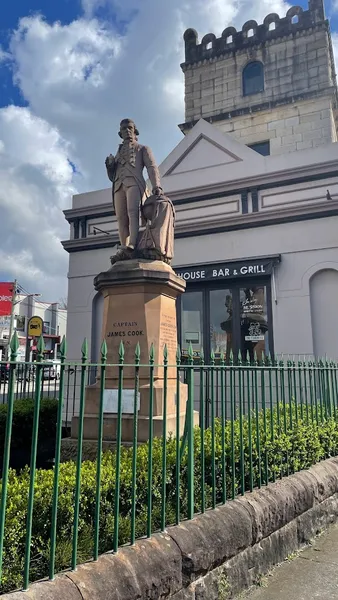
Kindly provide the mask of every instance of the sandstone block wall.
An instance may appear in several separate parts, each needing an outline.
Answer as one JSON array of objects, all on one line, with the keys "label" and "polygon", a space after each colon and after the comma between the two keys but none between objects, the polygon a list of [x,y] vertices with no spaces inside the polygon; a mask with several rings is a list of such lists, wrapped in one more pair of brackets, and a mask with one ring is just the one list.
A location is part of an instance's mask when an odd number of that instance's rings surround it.
[{"label": "sandstone block wall", "polygon": [[[300,32],[298,36],[286,40],[280,39],[271,41],[263,46],[258,45],[252,48],[246,48],[202,64],[190,65],[185,71],[185,104],[186,108],[185,117],[186,121],[213,116],[217,114],[262,103],[305,94],[329,92],[332,82],[329,51],[328,33],[324,29],[316,32]],[[265,80],[264,91],[253,95],[243,96],[242,79],[242,72],[247,63],[254,60],[261,61],[264,65],[264,76]]]},{"label": "sandstone block wall", "polygon": [[[337,141],[335,118],[338,101],[338,96],[330,29],[325,17],[322,0],[313,0],[306,11],[299,7],[291,7],[283,19],[273,13],[267,16],[261,26],[254,21],[245,22],[241,31],[228,26],[219,38],[209,32],[199,43],[197,32],[189,28],[184,34],[186,59],[181,66],[185,76],[185,123],[179,127],[185,132],[202,117],[249,145],[270,140],[271,155],[311,148]],[[247,95],[243,95],[243,70],[251,61],[260,61],[264,68],[264,91]]]},{"label": "sandstone block wall", "polygon": [[59,576],[52,582],[42,582],[35,584],[27,591],[2,596],[3,600],[110,600],[138,600],[170,598],[174,600],[225,600],[230,599],[257,581],[276,564],[280,562],[311,539],[324,528],[338,519],[338,458],[333,458],[318,464],[307,471],[301,472],[239,498],[192,520],[170,528],[164,533],[154,535],[151,539],[138,541],[135,546],[122,548],[116,555],[106,553],[95,563],[88,563],[71,572]]},{"label": "sandstone block wall", "polygon": [[230,134],[240,142],[249,145],[270,140],[270,155],[279,154],[316,147],[338,141],[333,114],[332,100],[328,98],[318,98],[299,103],[286,105],[247,115],[225,120],[215,121],[214,125],[226,133]]}]

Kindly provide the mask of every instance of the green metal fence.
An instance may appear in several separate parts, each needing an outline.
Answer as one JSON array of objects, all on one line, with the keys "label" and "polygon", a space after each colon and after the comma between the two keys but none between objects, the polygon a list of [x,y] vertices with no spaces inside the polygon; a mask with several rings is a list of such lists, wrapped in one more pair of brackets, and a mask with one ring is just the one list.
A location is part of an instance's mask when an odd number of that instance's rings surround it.
[{"label": "green metal fence", "polygon": [[[149,537],[155,532],[211,509],[253,489],[268,484],[324,457],[314,451],[311,457],[301,447],[307,435],[309,440],[323,427],[336,424],[338,395],[337,362],[325,360],[315,361],[272,360],[269,356],[252,362],[245,357],[212,356],[206,365],[202,355],[197,365],[191,348],[184,365],[178,349],[175,365],[169,365],[167,347],[159,366],[155,362],[155,350],[151,348],[147,365],[140,362],[140,346],[136,345],[133,365],[126,365],[123,343],[114,366],[107,361],[107,344],[102,342],[100,363],[93,365],[89,362],[87,341],[83,343],[81,364],[67,362],[65,339],[61,345],[60,371],[53,391],[58,402],[54,465],[50,474],[42,475],[36,466],[39,431],[40,404],[45,392],[43,338],[38,343],[38,360],[34,365],[34,380],[30,389],[34,397],[33,426],[29,468],[17,483],[10,469],[11,435],[19,369],[31,370],[32,364],[23,365],[17,362],[18,340],[15,334],[12,340],[8,377],[4,383],[3,393],[7,407],[6,429],[4,438],[0,514],[0,578],[13,559],[5,551],[20,554],[21,584],[24,590],[36,576],[53,578],[60,569],[75,569],[82,560],[96,560],[103,551],[116,551],[124,543],[134,544],[137,537]],[[96,460],[85,468],[83,461],[84,426],[86,410],[86,386],[93,381],[93,371],[99,383],[98,435]],[[105,432],[104,394],[107,370],[113,366],[117,369],[118,395],[114,448],[108,460],[102,452],[104,440],[111,439]],[[75,464],[66,472],[60,461],[63,436],[65,432],[65,405],[70,394],[77,400],[74,411],[78,420],[77,452]],[[125,371],[133,367],[134,388],[131,444],[125,449],[122,438]],[[9,519],[13,509],[14,487],[20,484],[27,495],[24,504],[24,543],[8,542],[13,533]],[[140,445],[138,433],[140,418],[138,404],[140,385],[140,370],[146,371],[149,384],[149,421],[148,442]],[[158,366],[163,380],[163,425],[160,437],[154,435],[154,401]],[[176,390],[175,406],[176,424],[174,433],[168,431],[168,374],[174,371]],[[41,501],[39,487],[45,478],[51,490],[42,530],[37,531]],[[184,432],[180,428],[180,415],[185,402],[181,397],[186,383],[187,397]],[[331,435],[325,456],[335,454],[338,436]],[[60,559],[60,548],[67,540],[72,552],[67,559]],[[72,497],[72,506],[64,508],[62,500],[66,492]],[[37,547],[42,568],[35,569]],[[71,520],[65,519],[66,510],[71,510]],[[197,409],[199,426],[194,426]],[[87,479],[89,470],[92,478],[89,486]],[[85,553],[83,549],[85,534],[87,538]]]}]

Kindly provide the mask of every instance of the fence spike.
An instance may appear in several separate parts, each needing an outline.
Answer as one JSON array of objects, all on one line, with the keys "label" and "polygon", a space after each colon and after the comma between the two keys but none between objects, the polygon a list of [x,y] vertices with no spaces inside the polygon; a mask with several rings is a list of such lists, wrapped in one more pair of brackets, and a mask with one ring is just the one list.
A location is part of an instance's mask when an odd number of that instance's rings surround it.
[{"label": "fence spike", "polygon": [[139,362],[140,360],[140,353],[141,355],[140,345],[138,341],[135,348],[135,356],[136,362]]},{"label": "fence spike", "polygon": [[168,351],[167,344],[165,344],[163,350],[163,358],[165,363],[169,362],[168,361]]},{"label": "fence spike", "polygon": [[177,346],[176,357],[176,363],[179,364],[181,363],[181,351],[179,343]]},{"label": "fence spike", "polygon": [[230,351],[230,364],[233,365],[234,361],[234,356],[232,348]]},{"label": "fence spike", "polygon": [[66,359],[67,347],[67,343],[66,338],[67,337],[63,336],[62,341],[60,347],[60,355],[62,359]]},{"label": "fence spike", "polygon": [[238,364],[241,365],[242,365],[242,354],[241,350],[239,350],[238,355]]},{"label": "fence spike", "polygon": [[200,363],[203,364],[204,364],[204,353],[203,346],[200,351]]},{"label": "fence spike", "polygon": [[43,335],[41,334],[38,341],[37,347],[38,353],[38,357],[43,357],[44,352],[45,348],[45,344],[44,342]]},{"label": "fence spike", "polygon": [[11,339],[10,343],[10,347],[11,353],[16,355],[19,347],[19,340],[17,332],[15,331]]},{"label": "fence spike", "polygon": [[215,353],[213,349],[211,349],[210,358],[211,364],[214,364],[215,360]]},{"label": "fence spike", "polygon": [[189,344],[188,351],[188,358],[191,360],[193,360],[193,355],[194,357],[193,349],[191,341]]},{"label": "fence spike", "polygon": [[225,360],[225,356],[223,350],[221,350],[220,355],[220,362],[222,366],[224,366]]},{"label": "fence spike", "polygon": [[102,362],[105,362],[107,358],[107,344],[105,339],[104,339],[101,345],[101,351],[100,349],[101,354],[101,358]]},{"label": "fence spike", "polygon": [[82,358],[83,361],[86,361],[88,357],[88,342],[86,337],[85,337],[81,348]]},{"label": "fence spike", "polygon": [[152,364],[154,362],[155,354],[154,344],[152,342],[151,344],[149,354],[149,360]]},{"label": "fence spike", "polygon": [[125,351],[123,342],[121,340],[119,347],[119,356],[120,362],[123,362],[124,360]]}]

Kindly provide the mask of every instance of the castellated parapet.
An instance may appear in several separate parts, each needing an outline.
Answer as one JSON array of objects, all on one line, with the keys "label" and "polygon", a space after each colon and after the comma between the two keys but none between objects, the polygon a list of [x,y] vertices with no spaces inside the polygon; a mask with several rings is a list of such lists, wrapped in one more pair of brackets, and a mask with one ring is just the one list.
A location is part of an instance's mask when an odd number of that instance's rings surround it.
[{"label": "castellated parapet", "polygon": [[[249,145],[269,141],[272,154],[310,148],[337,140],[336,114],[337,104],[337,86],[329,23],[325,18],[323,0],[310,0],[308,9],[304,10],[299,6],[292,6],[283,19],[274,13],[269,14],[259,26],[255,20],[247,21],[239,32],[233,27],[226,27],[219,39],[212,33],[206,34],[200,43],[195,29],[189,29],[184,33],[185,51],[185,61],[181,66],[185,76],[185,123],[179,126],[185,133],[202,117]],[[256,63],[257,69],[261,68],[262,84],[252,91],[252,78],[247,94],[245,77],[250,63]]]}]

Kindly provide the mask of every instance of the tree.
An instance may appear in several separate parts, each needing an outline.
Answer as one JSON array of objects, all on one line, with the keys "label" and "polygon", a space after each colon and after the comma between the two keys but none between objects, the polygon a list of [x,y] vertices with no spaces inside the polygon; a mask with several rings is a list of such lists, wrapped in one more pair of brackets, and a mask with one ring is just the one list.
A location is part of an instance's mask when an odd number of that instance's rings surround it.
[{"label": "tree", "polygon": [[67,310],[68,306],[68,301],[67,297],[61,297],[58,302],[60,310],[61,309]]}]

